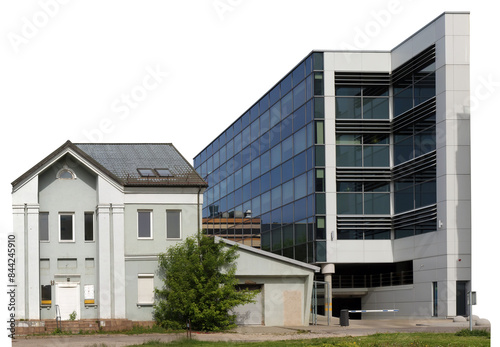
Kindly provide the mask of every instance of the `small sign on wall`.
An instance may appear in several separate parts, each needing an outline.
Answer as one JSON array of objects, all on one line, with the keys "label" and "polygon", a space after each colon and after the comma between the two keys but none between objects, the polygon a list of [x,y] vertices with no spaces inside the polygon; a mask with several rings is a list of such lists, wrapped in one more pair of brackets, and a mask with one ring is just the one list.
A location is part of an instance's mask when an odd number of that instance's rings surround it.
[{"label": "small sign on wall", "polygon": [[85,285],[84,288],[84,304],[95,304],[94,289],[94,285]]}]

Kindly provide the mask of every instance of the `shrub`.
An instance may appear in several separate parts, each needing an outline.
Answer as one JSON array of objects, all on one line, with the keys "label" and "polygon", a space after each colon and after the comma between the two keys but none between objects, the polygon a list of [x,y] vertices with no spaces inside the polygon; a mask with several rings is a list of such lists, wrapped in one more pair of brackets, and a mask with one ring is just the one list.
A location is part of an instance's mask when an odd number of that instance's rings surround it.
[{"label": "shrub", "polygon": [[230,311],[236,306],[251,302],[258,292],[246,290],[237,290],[238,281],[235,276],[236,267],[235,261],[238,256],[237,251],[237,246],[229,247],[223,242],[215,243],[213,238],[199,234],[169,248],[166,253],[159,254],[159,272],[163,278],[164,288],[155,290],[157,301],[154,307],[154,318],[157,324],[167,329],[186,329],[186,322],[190,321],[192,330],[216,331],[234,327],[235,317]]}]

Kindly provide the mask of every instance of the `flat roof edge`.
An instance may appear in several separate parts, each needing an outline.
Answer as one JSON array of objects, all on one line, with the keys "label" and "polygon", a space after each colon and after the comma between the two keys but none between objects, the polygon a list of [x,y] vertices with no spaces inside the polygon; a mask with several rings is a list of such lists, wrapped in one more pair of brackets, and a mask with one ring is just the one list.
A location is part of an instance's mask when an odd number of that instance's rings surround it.
[{"label": "flat roof edge", "polygon": [[439,15],[415,32],[410,36],[391,49],[391,53],[398,48],[413,38],[417,35],[435,22],[442,17],[448,14],[465,14],[470,15],[470,11],[445,11]]}]

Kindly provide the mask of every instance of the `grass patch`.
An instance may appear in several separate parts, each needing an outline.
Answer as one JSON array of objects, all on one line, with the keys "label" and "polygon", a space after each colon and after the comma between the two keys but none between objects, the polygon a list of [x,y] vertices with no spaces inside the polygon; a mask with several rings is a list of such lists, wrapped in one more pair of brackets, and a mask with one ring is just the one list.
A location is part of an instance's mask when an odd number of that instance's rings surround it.
[{"label": "grass patch", "polygon": [[485,330],[475,330],[463,329],[454,334],[457,336],[479,336],[491,338],[491,334],[489,331]]},{"label": "grass patch", "polygon": [[185,330],[176,330],[166,329],[156,325],[151,326],[153,327],[134,326],[129,330],[120,330],[106,331],[102,330],[92,331],[85,331],[80,329],[79,332],[75,333],[57,328],[53,331],[49,333],[44,333],[30,334],[27,336],[35,336],[58,335],[93,335],[100,334],[104,335],[121,334],[129,335],[148,334],[164,334],[181,333],[185,333]]},{"label": "grass patch", "polygon": [[[151,327],[135,326],[134,325],[132,329],[124,331],[119,331],[115,333],[117,333],[130,335],[141,334],[154,334],[152,333],[163,334],[174,333],[185,332],[185,330],[176,330],[168,329],[161,327],[157,325],[154,325]],[[109,332],[101,332],[104,333],[111,333]]]},{"label": "grass patch", "polygon": [[57,328],[50,334],[55,335],[70,335],[73,333],[70,331],[64,331],[59,328]]},{"label": "grass patch", "polygon": [[168,343],[163,343],[156,341],[152,343],[147,342],[141,345],[133,345],[129,347],[160,346],[170,347],[187,346],[202,346],[206,347],[215,346],[231,346],[246,347],[269,346],[291,346],[310,347],[308,346],[328,347],[341,346],[345,347],[352,346],[369,346],[373,347],[392,346],[412,347],[437,346],[490,346],[490,336],[459,336],[454,333],[392,333],[390,334],[376,334],[367,336],[312,339],[277,341],[247,342],[218,342],[202,341],[182,339]]}]

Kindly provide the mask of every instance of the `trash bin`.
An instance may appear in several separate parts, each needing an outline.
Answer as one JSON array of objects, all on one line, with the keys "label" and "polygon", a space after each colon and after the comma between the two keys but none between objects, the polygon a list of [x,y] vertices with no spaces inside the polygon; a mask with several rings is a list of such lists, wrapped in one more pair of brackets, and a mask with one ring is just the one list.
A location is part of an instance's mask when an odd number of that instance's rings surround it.
[{"label": "trash bin", "polygon": [[340,326],[349,326],[349,311],[346,309],[340,311]]}]

